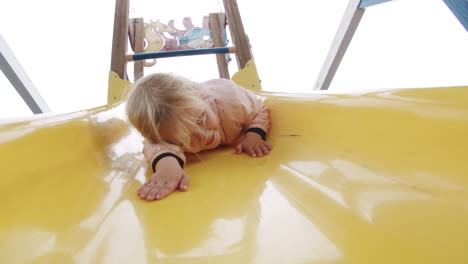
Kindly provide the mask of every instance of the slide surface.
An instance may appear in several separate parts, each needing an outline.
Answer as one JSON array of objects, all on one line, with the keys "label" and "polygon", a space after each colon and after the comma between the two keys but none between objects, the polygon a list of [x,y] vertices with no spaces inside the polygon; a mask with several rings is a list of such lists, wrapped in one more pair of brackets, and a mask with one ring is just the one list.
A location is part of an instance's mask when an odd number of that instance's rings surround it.
[{"label": "slide surface", "polygon": [[274,147],[270,155],[260,158],[234,154],[234,150],[227,147],[192,156],[186,169],[191,178],[189,191],[174,193],[162,201],[150,202],[141,201],[135,193],[150,174],[141,154],[142,138],[125,122],[123,105],[108,106],[70,114],[45,117],[0,126],[0,263],[142,263],[279,263],[392,263],[468,263],[468,87],[393,90],[342,95],[334,94],[277,94],[261,93],[272,111],[273,127],[268,139]]}]

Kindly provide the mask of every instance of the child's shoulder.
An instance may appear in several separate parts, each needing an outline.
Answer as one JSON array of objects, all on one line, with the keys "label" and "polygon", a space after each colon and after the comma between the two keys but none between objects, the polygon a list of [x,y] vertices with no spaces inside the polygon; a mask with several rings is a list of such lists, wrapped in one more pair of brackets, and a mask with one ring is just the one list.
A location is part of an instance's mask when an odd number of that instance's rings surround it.
[{"label": "child's shoulder", "polygon": [[201,84],[203,88],[209,90],[210,92],[213,96],[222,98],[229,97],[235,97],[239,96],[239,93],[243,88],[238,85],[233,81],[228,79],[213,79],[202,83]]},{"label": "child's shoulder", "polygon": [[205,82],[203,83],[210,85],[233,85],[237,84],[233,81],[228,79],[220,78],[216,78],[218,79],[212,79]]},{"label": "child's shoulder", "polygon": [[206,81],[207,82],[202,83],[202,85],[207,86],[223,87],[228,88],[234,86],[239,86],[233,81],[228,79],[218,78],[219,79],[214,79]]}]

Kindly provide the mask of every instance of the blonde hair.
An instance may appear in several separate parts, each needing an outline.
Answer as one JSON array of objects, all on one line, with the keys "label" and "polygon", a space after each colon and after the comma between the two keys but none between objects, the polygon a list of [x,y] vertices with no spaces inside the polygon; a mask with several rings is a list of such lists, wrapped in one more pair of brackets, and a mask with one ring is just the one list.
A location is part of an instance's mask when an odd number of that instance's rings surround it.
[{"label": "blonde hair", "polygon": [[[137,81],[128,95],[126,109],[127,115],[130,122],[145,138],[154,143],[168,143],[179,144],[186,148],[190,146],[190,131],[198,128],[196,117],[190,115],[189,113],[200,114],[206,109],[207,103],[203,100],[200,88],[197,83],[177,75],[164,73],[157,73],[146,76]],[[179,142],[175,143],[163,138],[160,133],[161,125],[163,125],[171,130]]]}]

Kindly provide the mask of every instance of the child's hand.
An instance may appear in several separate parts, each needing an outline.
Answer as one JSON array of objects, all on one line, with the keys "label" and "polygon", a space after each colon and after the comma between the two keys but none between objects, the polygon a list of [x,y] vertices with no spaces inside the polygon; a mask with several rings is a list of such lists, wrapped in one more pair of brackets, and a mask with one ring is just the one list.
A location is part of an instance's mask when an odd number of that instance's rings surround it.
[{"label": "child's hand", "polygon": [[261,136],[256,133],[251,132],[247,132],[241,142],[237,145],[236,145],[235,149],[237,154],[244,152],[253,157],[260,157],[264,155],[266,155],[272,150],[272,146],[270,144],[263,140]]},{"label": "child's hand", "polygon": [[140,198],[148,201],[159,200],[163,198],[178,189],[185,192],[188,188],[188,176],[183,170],[176,159],[172,157],[165,157],[158,162],[156,171],[150,179],[139,189],[138,194]]}]

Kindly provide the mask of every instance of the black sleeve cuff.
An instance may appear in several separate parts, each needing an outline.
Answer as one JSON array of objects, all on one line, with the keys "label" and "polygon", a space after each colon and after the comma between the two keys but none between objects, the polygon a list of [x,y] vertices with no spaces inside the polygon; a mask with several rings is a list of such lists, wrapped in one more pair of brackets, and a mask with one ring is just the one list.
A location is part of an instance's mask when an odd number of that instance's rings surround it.
[{"label": "black sleeve cuff", "polygon": [[178,162],[182,169],[184,168],[184,161],[178,156],[172,153],[164,153],[162,154],[161,154],[154,159],[152,163],[152,168],[153,172],[155,172],[155,168],[158,161],[165,157],[171,156],[172,157],[176,158]]},{"label": "black sleeve cuff", "polygon": [[261,136],[262,139],[265,140],[266,140],[266,133],[263,129],[254,127],[247,129],[244,134],[249,133],[247,132],[252,132],[256,133]]}]

